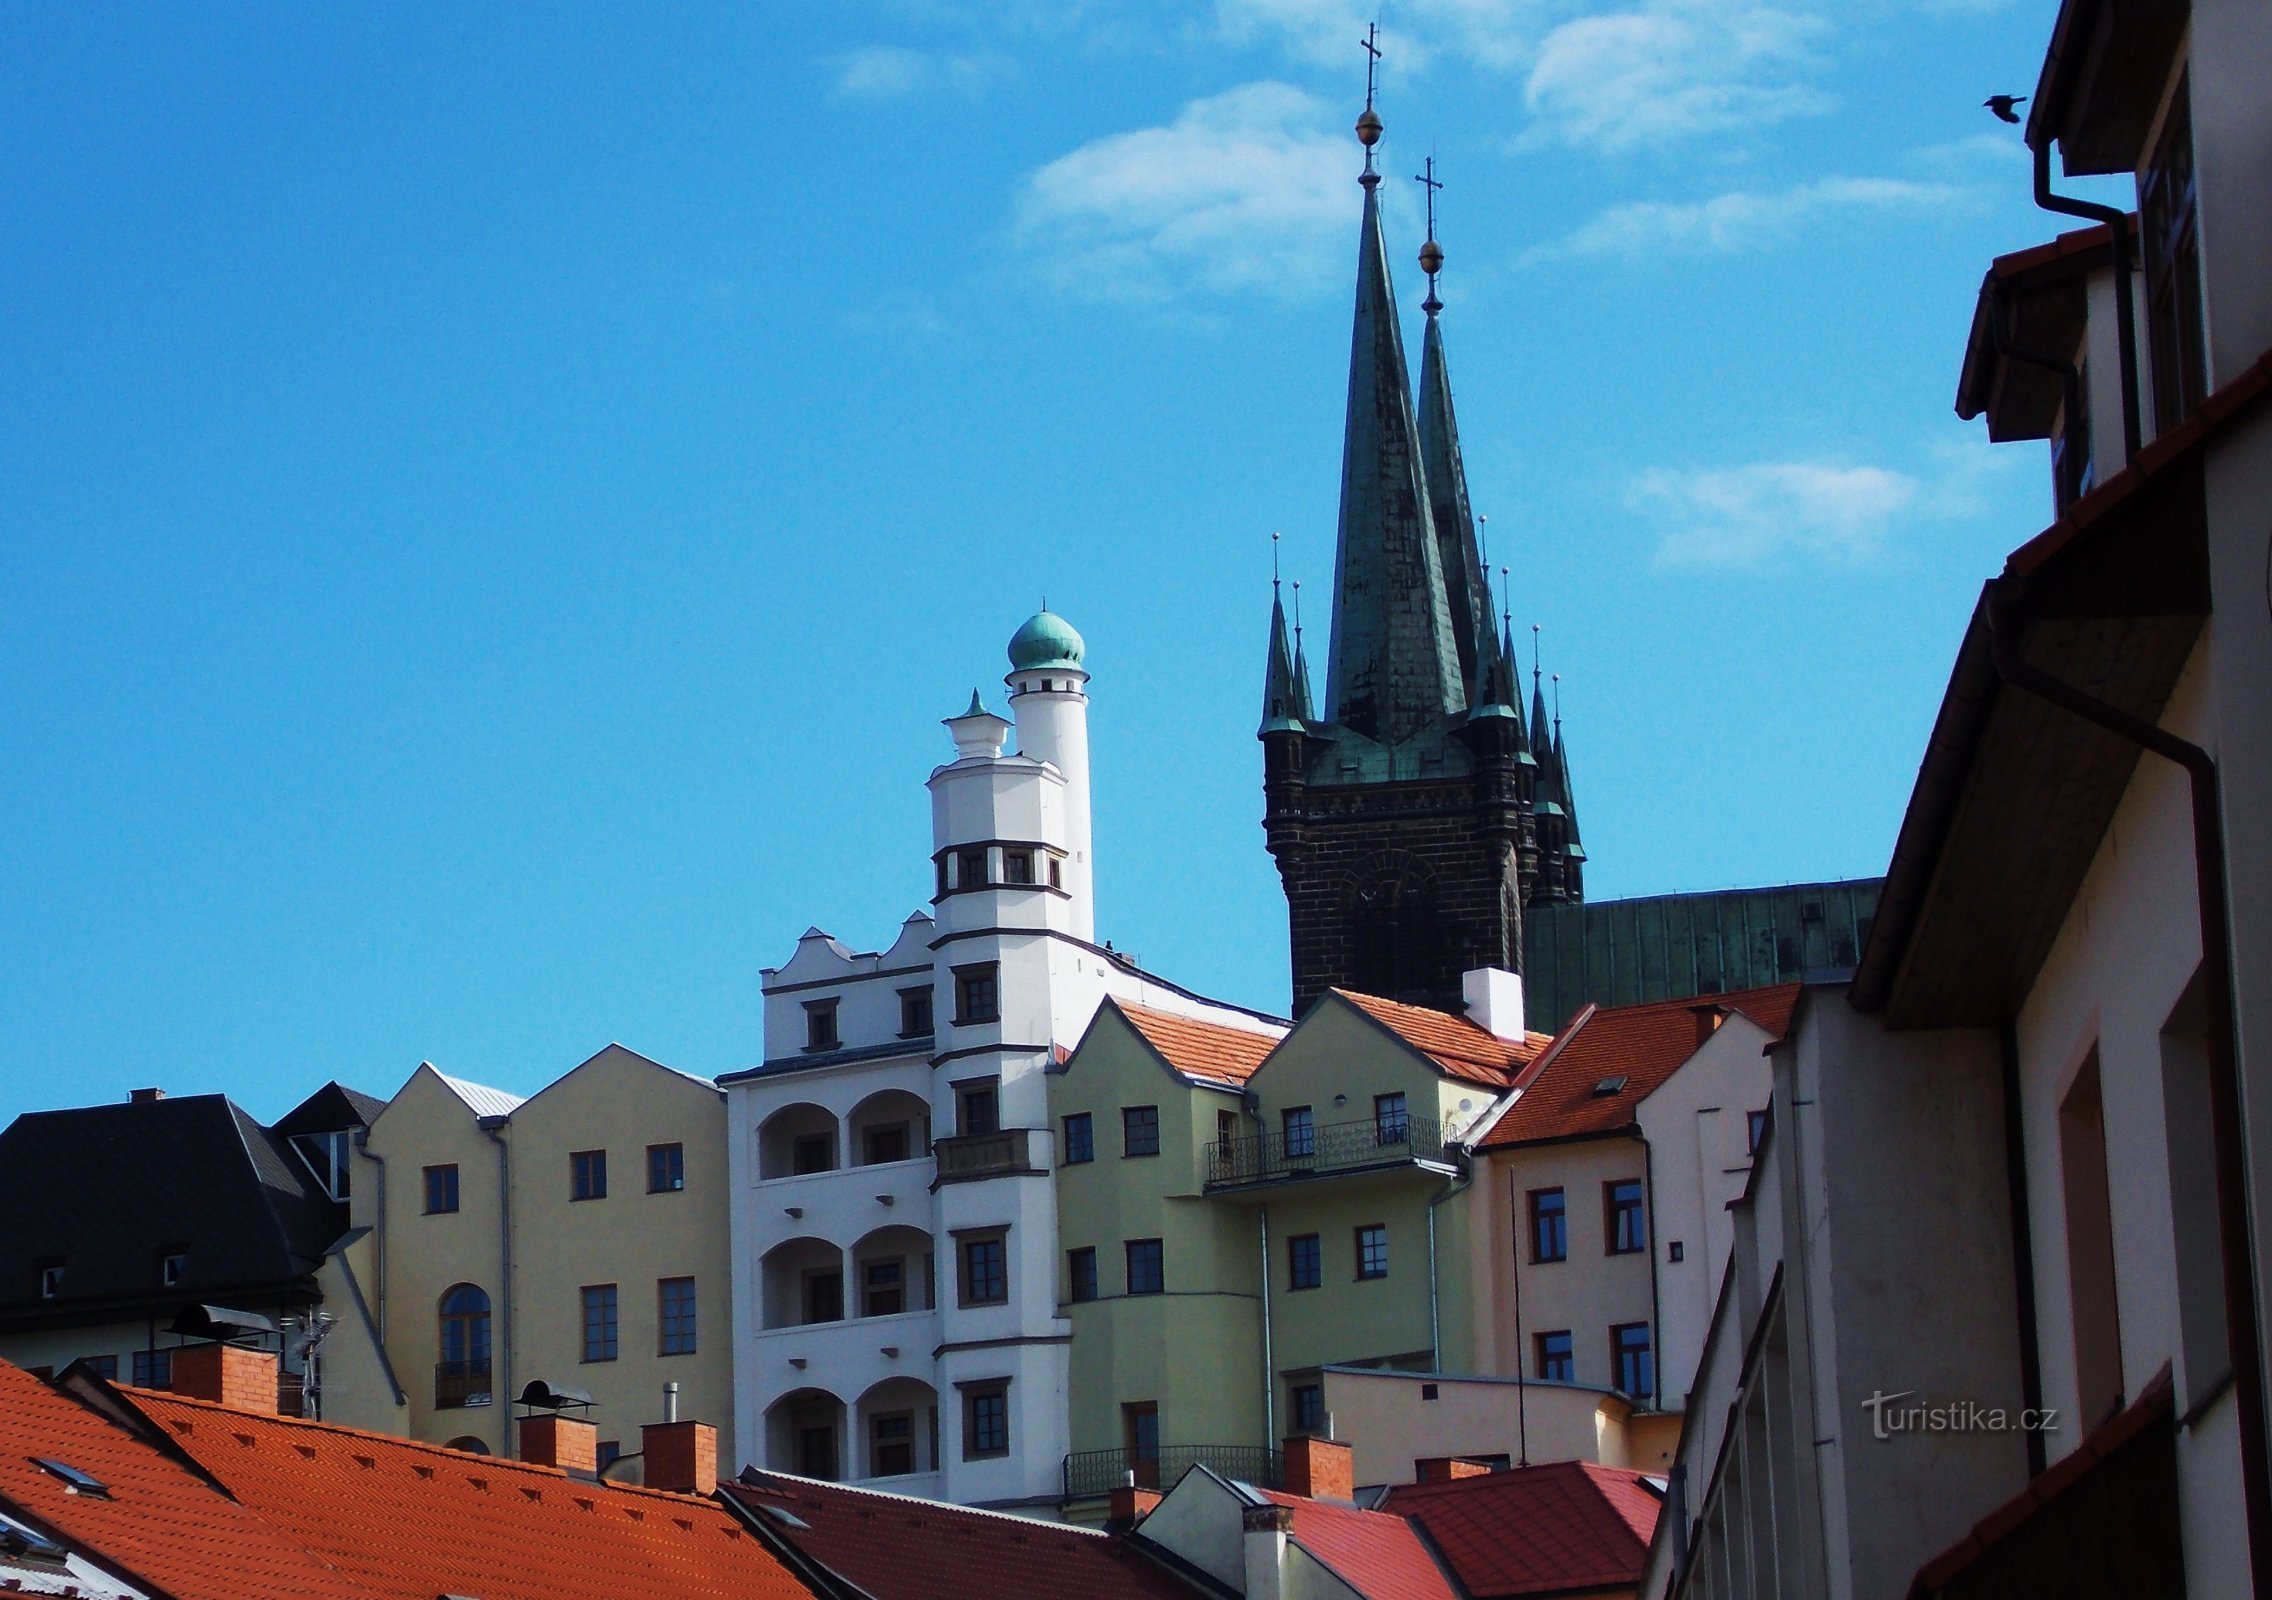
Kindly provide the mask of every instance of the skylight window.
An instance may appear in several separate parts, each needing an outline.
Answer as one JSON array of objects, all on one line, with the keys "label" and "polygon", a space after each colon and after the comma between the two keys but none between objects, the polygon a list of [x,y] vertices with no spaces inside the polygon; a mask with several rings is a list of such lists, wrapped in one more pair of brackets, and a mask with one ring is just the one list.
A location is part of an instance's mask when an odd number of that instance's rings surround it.
[{"label": "skylight window", "polygon": [[1591,1093],[1596,1097],[1607,1097],[1622,1093],[1628,1082],[1627,1076],[1615,1076],[1598,1080]]},{"label": "skylight window", "polygon": [[4,1514],[0,1514],[0,1553],[14,1559],[26,1559],[62,1564],[67,1553],[64,1547],[28,1526],[18,1522]]},{"label": "skylight window", "polygon": [[33,1457],[33,1464],[64,1482],[73,1493],[109,1498],[109,1492],[107,1485],[90,1474],[66,1463],[49,1458]]}]

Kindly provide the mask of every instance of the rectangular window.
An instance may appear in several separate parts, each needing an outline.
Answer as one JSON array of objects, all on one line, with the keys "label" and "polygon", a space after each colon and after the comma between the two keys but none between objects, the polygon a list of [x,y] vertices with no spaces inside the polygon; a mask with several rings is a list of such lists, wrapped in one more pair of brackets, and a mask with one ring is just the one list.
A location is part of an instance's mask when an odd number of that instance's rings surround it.
[{"label": "rectangular window", "polygon": [[1006,1240],[1001,1234],[964,1238],[959,1245],[961,1305],[968,1306],[1005,1303],[1007,1295]]},{"label": "rectangular window", "polygon": [[836,1169],[834,1132],[820,1132],[795,1136],[791,1146],[791,1174],[801,1175],[825,1172]]},{"label": "rectangular window", "polygon": [[958,888],[967,890],[984,887],[989,882],[988,863],[988,851],[982,848],[960,850],[957,855]]},{"label": "rectangular window", "polygon": [[40,1287],[42,1299],[53,1299],[57,1297],[64,1282],[66,1269],[62,1262],[50,1262],[40,1266]]},{"label": "rectangular window", "polygon": [[178,1287],[186,1273],[187,1263],[186,1253],[170,1252],[161,1257],[159,1274],[161,1286],[170,1289]]},{"label": "rectangular window", "polygon": [[2164,434],[2187,419],[2199,405],[2206,392],[2204,316],[2198,236],[2194,152],[2191,134],[2188,82],[2181,80],[2171,103],[2163,132],[2140,183],[2140,230],[2143,243],[2156,431]]},{"label": "rectangular window", "polygon": [[1405,1094],[1394,1093],[1374,1096],[1376,1143],[1384,1146],[1402,1144],[1409,1138],[1409,1128]]},{"label": "rectangular window", "polygon": [[800,1428],[797,1435],[797,1446],[800,1475],[823,1481],[834,1481],[837,1475],[836,1454],[836,1438],[833,1426],[827,1424]]},{"label": "rectangular window", "polygon": [[1069,1298],[1075,1302],[1095,1301],[1099,1295],[1097,1256],[1095,1247],[1081,1247],[1068,1251]]},{"label": "rectangular window", "polygon": [[1538,1333],[1535,1337],[1536,1351],[1536,1375],[1541,1381],[1574,1382],[1574,1360],[1572,1336],[1568,1330]]},{"label": "rectangular window", "polygon": [[608,1192],[607,1175],[607,1153],[604,1149],[575,1152],[571,1155],[572,1177],[571,1197],[573,1201],[584,1201],[605,1198]]},{"label": "rectangular window", "polygon": [[900,1036],[905,1037],[929,1036],[933,1031],[933,1004],[932,991],[928,985],[898,991],[900,1003]]},{"label": "rectangular window", "polygon": [[1356,1275],[1359,1280],[1382,1279],[1388,1275],[1388,1234],[1385,1224],[1360,1225],[1355,1231],[1356,1261]]},{"label": "rectangular window", "polygon": [[1062,861],[1052,854],[1048,862],[1048,878],[1049,886],[1054,889],[1062,889],[1063,884]]},{"label": "rectangular window", "polygon": [[1034,882],[1034,857],[1031,849],[1017,848],[1006,848],[1003,853],[1004,883],[1016,886],[1031,886]]},{"label": "rectangular window", "polygon": [[870,1449],[870,1474],[875,1477],[888,1477],[912,1474],[916,1470],[914,1454],[913,1417],[910,1412],[876,1414],[871,1420]]},{"label": "rectangular window", "polygon": [[1621,1180],[1604,1184],[1606,1254],[1615,1255],[1641,1251],[1647,1249],[1647,1232],[1642,1184],[1637,1180]]},{"label": "rectangular window", "polygon": [[1325,1418],[1322,1384],[1309,1383],[1293,1385],[1290,1393],[1293,1428],[1297,1434],[1320,1435],[1325,1430]]},{"label": "rectangular window", "polygon": [[685,1187],[683,1143],[671,1143],[647,1146],[648,1192],[653,1193],[682,1192]]},{"label": "rectangular window", "polygon": [[1312,1111],[1308,1106],[1285,1108],[1281,1113],[1282,1132],[1286,1157],[1291,1160],[1314,1158],[1315,1152],[1315,1135]]},{"label": "rectangular window", "polygon": [[582,1361],[587,1363],[613,1361],[618,1356],[618,1287],[612,1284],[586,1285],[580,1291],[582,1319]]},{"label": "rectangular window", "polygon": [[994,1384],[969,1388],[964,1391],[965,1419],[964,1459],[974,1459],[1004,1456],[1009,1453],[1009,1432],[1006,1385]]},{"label": "rectangular window", "polygon": [[1064,1164],[1078,1164],[1091,1162],[1094,1158],[1093,1118],[1089,1112],[1067,1114],[1063,1119],[1064,1133]]},{"label": "rectangular window", "polygon": [[697,1349],[696,1281],[692,1277],[659,1279],[658,1286],[660,1332],[659,1353],[664,1356],[695,1354]]},{"label": "rectangular window", "polygon": [[1160,1150],[1158,1106],[1123,1107],[1124,1157],[1145,1157],[1158,1155]]},{"label": "rectangular window", "polygon": [[803,1322],[808,1325],[843,1320],[843,1277],[841,1271],[809,1271],[802,1278]]},{"label": "rectangular window", "polygon": [[998,1092],[995,1080],[985,1080],[957,1086],[958,1133],[966,1137],[992,1134],[1000,1130]]},{"label": "rectangular window", "polygon": [[935,858],[936,880],[936,896],[943,899],[950,891],[948,856],[943,853]]},{"label": "rectangular window", "polygon": [[909,1127],[903,1123],[869,1128],[863,1131],[863,1147],[865,1164],[874,1165],[904,1161],[910,1158]]},{"label": "rectangular window", "polygon": [[805,1048],[809,1051],[833,1050],[841,1044],[838,1028],[838,999],[831,998],[804,1002],[808,1038]]},{"label": "rectangular window", "polygon": [[870,1317],[900,1314],[905,1308],[904,1264],[900,1259],[867,1263],[862,1271],[863,1314]]},{"label": "rectangular window", "polygon": [[1135,1487],[1152,1490],[1159,1489],[1160,1448],[1157,1402],[1124,1403],[1122,1407],[1124,1447]]},{"label": "rectangular window", "polygon": [[114,1353],[83,1358],[85,1365],[97,1376],[107,1381],[117,1380],[119,1365],[118,1358]]},{"label": "rectangular window", "polygon": [[1313,1233],[1291,1236],[1288,1241],[1289,1283],[1292,1290],[1318,1289],[1322,1283],[1322,1254],[1320,1236]]},{"label": "rectangular window", "polygon": [[954,969],[956,1004],[955,1022],[960,1026],[999,1022],[1000,1016],[997,963],[986,963]]},{"label": "rectangular window", "polygon": [[1532,1239],[1531,1260],[1535,1263],[1561,1262],[1567,1259],[1568,1239],[1565,1191],[1559,1187],[1531,1191],[1528,1196]]},{"label": "rectangular window", "polygon": [[1162,1240],[1156,1238],[1125,1241],[1127,1284],[1127,1293],[1131,1295],[1148,1295],[1164,1293],[1164,1257]]},{"label": "rectangular window", "polygon": [[150,1349],[133,1352],[131,1367],[132,1384],[137,1387],[163,1389],[170,1387],[172,1349]]},{"label": "rectangular window", "polygon": [[426,1214],[456,1213],[460,1208],[459,1189],[459,1170],[456,1164],[426,1166],[423,1170]]},{"label": "rectangular window", "polygon": [[599,1440],[596,1446],[596,1464],[598,1472],[603,1475],[610,1466],[622,1456],[621,1442],[617,1440]]},{"label": "rectangular window", "polygon": [[1653,1390],[1650,1329],[1646,1322],[1613,1326],[1610,1331],[1616,1388],[1636,1400],[1649,1398]]},{"label": "rectangular window", "polygon": [[1755,1154],[1766,1134],[1770,1112],[1763,1109],[1749,1112],[1747,1116],[1747,1153]]}]

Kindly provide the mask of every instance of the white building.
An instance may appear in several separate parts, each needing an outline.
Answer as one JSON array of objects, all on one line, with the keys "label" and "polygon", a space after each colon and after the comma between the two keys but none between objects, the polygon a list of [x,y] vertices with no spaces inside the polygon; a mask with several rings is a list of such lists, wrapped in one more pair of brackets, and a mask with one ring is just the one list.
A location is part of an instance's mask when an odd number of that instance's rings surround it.
[{"label": "white building", "polygon": [[888,950],[857,954],[815,927],[765,980],[765,1055],[759,1067],[726,1076],[733,1199],[736,1433],[746,1459],[771,1468],[991,1506],[1055,1505],[1068,1446],[1066,1322],[1056,1301],[1055,1158],[1042,1070],[1076,1042],[1105,995],[1205,1018],[1247,1017],[1155,979],[1095,940],[1084,644],[1064,619],[1041,612],[1010,641],[1009,720],[979,702],[947,721],[955,758],[932,772],[931,911],[912,914]]}]

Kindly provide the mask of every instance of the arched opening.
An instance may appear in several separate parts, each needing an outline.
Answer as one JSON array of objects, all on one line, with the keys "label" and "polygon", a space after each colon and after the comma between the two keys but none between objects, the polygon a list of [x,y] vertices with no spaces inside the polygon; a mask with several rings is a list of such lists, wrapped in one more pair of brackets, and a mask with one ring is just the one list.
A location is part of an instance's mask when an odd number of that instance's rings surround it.
[{"label": "arched opening", "polygon": [[852,1165],[876,1165],[922,1158],[929,1153],[930,1105],[924,1098],[904,1090],[892,1089],[873,1094],[854,1108],[847,1120],[849,1151]]},{"label": "arched opening", "polygon": [[765,1411],[766,1465],[773,1470],[836,1482],[844,1476],[842,1447],[845,1417],[845,1404],[827,1390],[807,1388],[786,1393]]},{"label": "arched opening", "polygon": [[451,1439],[444,1447],[470,1454],[486,1456],[491,1453],[487,1444],[477,1437],[466,1435]]},{"label": "arched opening", "polygon": [[825,1108],[808,1102],[783,1107],[765,1120],[758,1133],[759,1178],[770,1179],[835,1170],[840,1165],[836,1117]]},{"label": "arched opening", "polygon": [[896,1377],[877,1383],[860,1398],[855,1409],[859,1471],[862,1477],[872,1479],[903,1477],[937,1470],[937,1394],[930,1385],[912,1377]]},{"label": "arched opening", "polygon": [[446,1290],[439,1302],[439,1356],[435,1378],[435,1408],[448,1409],[487,1404],[491,1401],[491,1303],[486,1291],[476,1285],[461,1282]]},{"label": "arched opening", "polygon": [[845,1314],[843,1252],[834,1242],[802,1236],[776,1245],[761,1258],[763,1327],[773,1329],[839,1321]]},{"label": "arched opening", "polygon": [[861,1318],[932,1310],[935,1306],[935,1274],[932,1236],[925,1230],[910,1226],[897,1225],[876,1229],[853,1245],[853,1315]]},{"label": "arched opening", "polygon": [[1348,911],[1352,945],[1352,980],[1361,992],[1402,1000],[1423,999],[1442,966],[1430,884],[1419,873],[1392,870],[1380,873],[1351,888]]}]

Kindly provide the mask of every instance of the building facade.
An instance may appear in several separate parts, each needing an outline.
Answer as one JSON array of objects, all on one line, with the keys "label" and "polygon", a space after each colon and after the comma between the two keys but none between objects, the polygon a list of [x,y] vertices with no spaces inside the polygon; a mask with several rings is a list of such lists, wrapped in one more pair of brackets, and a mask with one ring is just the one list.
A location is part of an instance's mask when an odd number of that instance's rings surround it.
[{"label": "building facade", "polygon": [[964,714],[946,720],[955,758],[931,772],[930,908],[909,918],[888,950],[858,954],[813,928],[788,963],[765,974],[766,1051],[759,1067],[725,1076],[731,1137],[737,1427],[749,1460],[768,1468],[995,1506],[1055,1506],[1067,1450],[1067,1324],[1058,1307],[1058,1217],[1051,1175],[1059,1159],[1045,1076],[1109,995],[1157,1010],[1254,1026],[1256,1015],[1199,999],[1096,943],[1084,644],[1070,625],[1046,611],[1024,623],[1010,643],[1009,718],[988,711],[976,693]]},{"label": "building facade", "polygon": [[1432,237],[1420,255],[1430,278],[1418,403],[1410,383],[1380,213],[1374,152],[1382,127],[1369,104],[1358,131],[1366,151],[1328,672],[1322,710],[1313,703],[1305,648],[1273,601],[1262,720],[1266,838],[1287,895],[1295,1014],[1336,985],[1421,1005],[1457,1008],[1463,971],[1522,967],[1524,906],[1582,899],[1584,862],[1558,714],[1551,723],[1534,661],[1531,714],[1525,723],[1511,637],[1494,603],[1469,501],[1434,282],[1444,256]]}]

